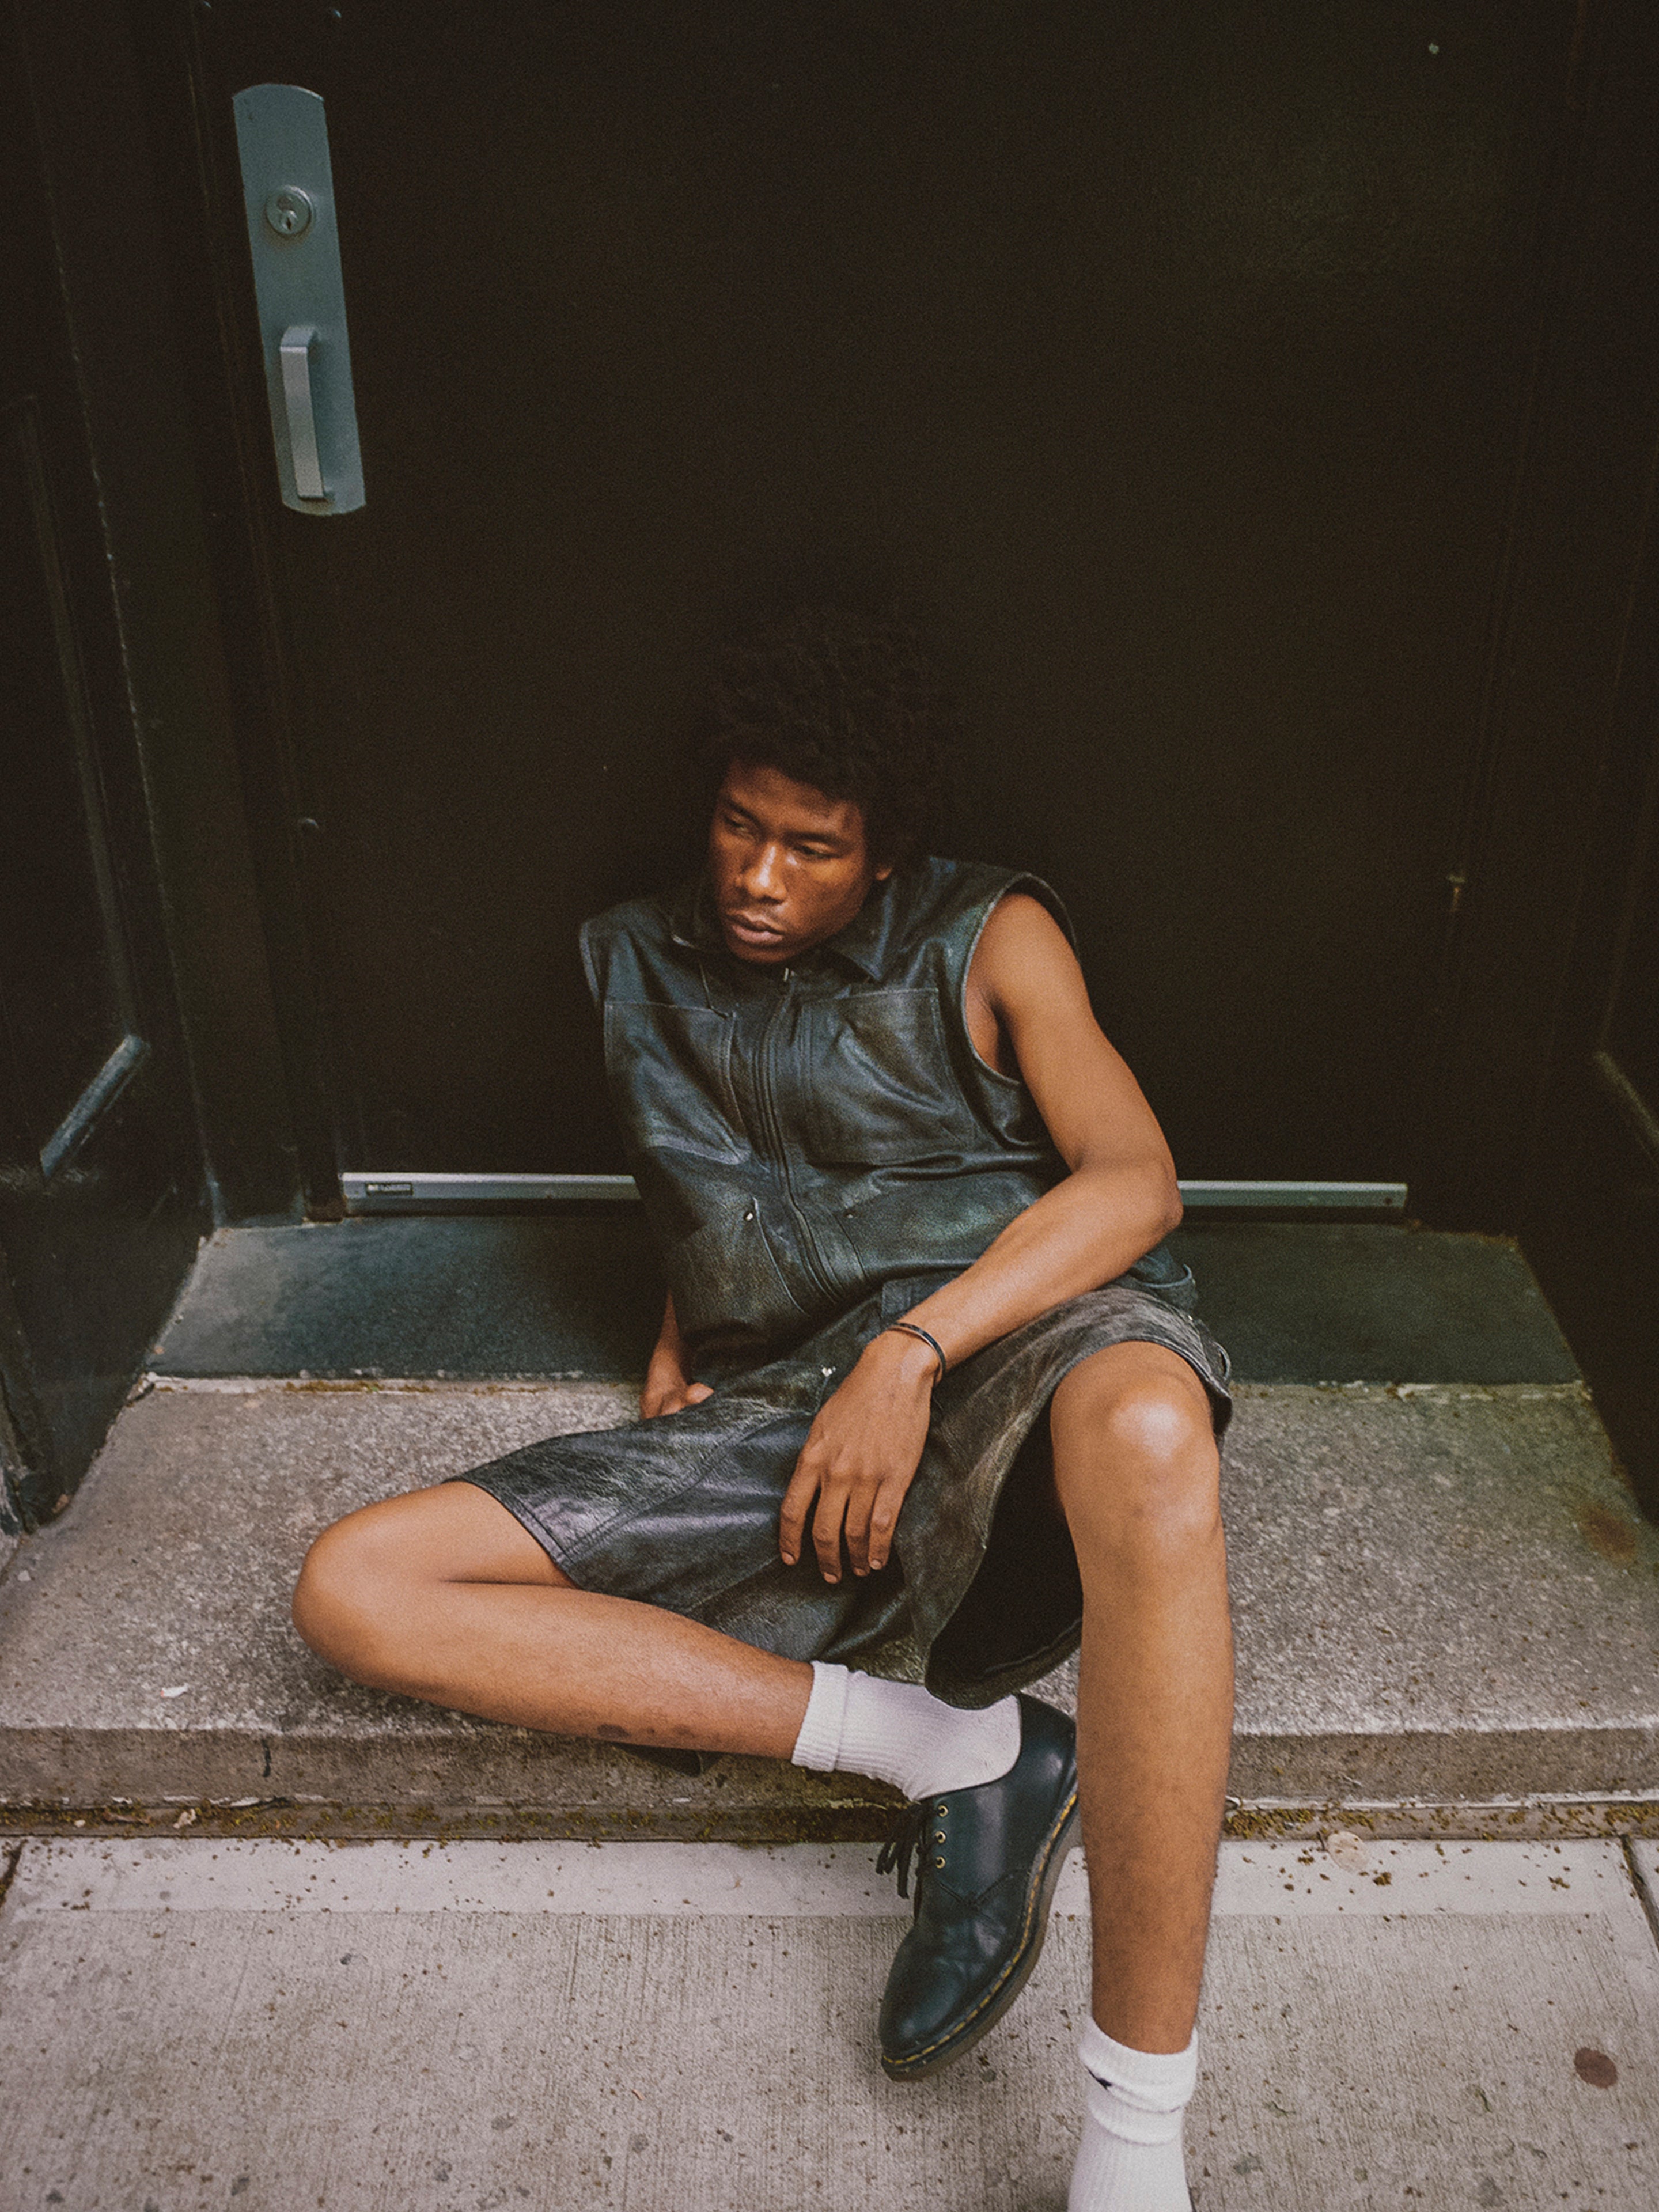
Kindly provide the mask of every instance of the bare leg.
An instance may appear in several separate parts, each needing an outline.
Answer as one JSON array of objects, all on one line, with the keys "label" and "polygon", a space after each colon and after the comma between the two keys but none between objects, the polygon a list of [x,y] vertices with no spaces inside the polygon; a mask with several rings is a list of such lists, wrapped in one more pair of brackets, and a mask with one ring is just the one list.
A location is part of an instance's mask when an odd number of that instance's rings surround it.
[{"label": "bare leg", "polygon": [[789,1758],[813,1686],[811,1666],[768,1654],[659,1607],[577,1589],[505,1508],[480,1488],[456,1482],[392,1498],[352,1514],[322,1534],[308,1554],[294,1598],[294,1621],[308,1645],[354,1680],[483,1717],[555,1732],[628,1742]]},{"label": "bare leg", "polygon": [[1093,2012],[1104,2033],[1135,2050],[1171,2053],[1187,2046],[1195,2021],[1228,1765],[1232,1715],[1232,1650],[1218,1492],[1218,1460],[1206,1392],[1188,1363],[1158,1346],[1125,1343],[1093,1356],[1072,1371],[1056,1391],[1050,1413],[1057,1488],[1079,1559],[1085,1596],[1079,1686],[1079,1774],[1093,1919]]}]

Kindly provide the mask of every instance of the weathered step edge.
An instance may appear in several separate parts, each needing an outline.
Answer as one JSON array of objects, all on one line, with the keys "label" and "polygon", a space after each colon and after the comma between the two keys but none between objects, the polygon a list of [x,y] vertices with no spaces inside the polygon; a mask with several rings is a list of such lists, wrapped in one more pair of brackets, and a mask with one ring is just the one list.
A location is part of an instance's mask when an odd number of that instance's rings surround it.
[{"label": "weathered step edge", "polygon": [[[752,1845],[872,1842],[884,1838],[892,1825],[895,1807],[858,1799],[825,1801],[811,1807],[665,1808],[651,1813],[616,1804],[566,1808],[424,1804],[343,1806],[277,1798],[255,1801],[139,1803],[126,1800],[84,1808],[65,1803],[0,1803],[0,1847],[7,1837],[172,1835],[359,1843],[380,1839],[711,1842]],[[1230,1802],[1223,1834],[1231,1840],[1320,1841],[1342,1828],[1389,1840],[1472,1841],[1659,1838],[1659,1797],[1551,1797],[1475,1802],[1333,1800],[1309,1804],[1275,1800]]]},{"label": "weathered step edge", "polygon": [[[13,1729],[0,1732],[0,1832],[181,1826],[205,1832],[353,1835],[517,1835],[694,1838],[755,1843],[870,1839],[885,1833],[899,1800],[879,1785],[844,1776],[819,1777],[772,1761],[728,1757],[704,1776],[676,1775],[605,1747],[479,1726],[473,1741],[459,1745],[452,1735],[358,1739],[247,1730]],[[1659,1725],[1603,1729],[1409,1731],[1317,1736],[1241,1733],[1230,1778],[1230,1833],[1302,1835],[1356,1821],[1390,1837],[1659,1834]]]},{"label": "weathered step edge", "polygon": [[[820,1777],[774,1760],[727,1757],[705,1776],[677,1776],[606,1746],[473,1722],[465,1734],[402,1727],[344,1737],[332,1730],[44,1726],[0,1727],[0,1802],[208,1801],[277,1796],[318,1803],[508,1803],[546,1809],[625,1802],[647,1820],[664,1805],[756,1804],[806,1813],[827,1797],[892,1802],[878,1785],[846,1776]],[[1504,1802],[1553,1796],[1600,1798],[1659,1796],[1659,1721],[1602,1726],[1374,1729],[1311,1734],[1241,1729],[1235,1739],[1229,1793],[1239,1802]]]}]

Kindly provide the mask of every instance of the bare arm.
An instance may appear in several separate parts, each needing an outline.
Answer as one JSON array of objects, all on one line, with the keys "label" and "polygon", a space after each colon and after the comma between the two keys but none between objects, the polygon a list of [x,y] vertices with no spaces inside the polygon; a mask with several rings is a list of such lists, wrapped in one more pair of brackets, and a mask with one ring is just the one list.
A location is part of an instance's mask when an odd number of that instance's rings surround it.
[{"label": "bare arm", "polygon": [[659,1338],[650,1358],[640,1402],[642,1417],[648,1418],[677,1412],[713,1395],[711,1387],[689,1378],[686,1348],[671,1295],[667,1297]]},{"label": "bare arm", "polygon": [[[986,926],[969,977],[969,1031],[981,1056],[1023,1077],[1070,1174],[1010,1224],[976,1261],[907,1316],[937,1339],[951,1366],[1057,1304],[1121,1275],[1182,1218],[1174,1166],[1158,1123],[1128,1069],[1096,1024],[1079,966],[1059,926],[1036,900],[1017,893],[1002,901]],[[855,1574],[880,1569],[925,1440],[936,1363],[925,1343],[898,1332],[878,1335],[821,1413],[802,1453],[780,1515],[780,1552],[788,1563],[799,1556],[810,1510],[814,1547],[827,1580],[840,1579],[842,1524]]]},{"label": "bare arm", "polygon": [[1071,1173],[1006,1227],[978,1261],[910,1316],[938,1339],[951,1365],[1058,1304],[1116,1278],[1179,1223],[1182,1212],[1173,1161],[1157,1121],[1129,1069],[1096,1024],[1080,967],[1056,921],[1034,898],[1017,893],[1002,901],[986,926],[969,979],[969,1025],[983,1058],[996,1059],[987,1045],[1006,1046]]}]

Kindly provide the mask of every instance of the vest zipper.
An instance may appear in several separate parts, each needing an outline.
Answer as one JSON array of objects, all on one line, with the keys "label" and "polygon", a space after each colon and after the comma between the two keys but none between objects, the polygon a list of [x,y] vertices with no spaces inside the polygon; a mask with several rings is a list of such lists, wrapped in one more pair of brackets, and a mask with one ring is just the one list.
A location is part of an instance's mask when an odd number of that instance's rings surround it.
[{"label": "vest zipper", "polygon": [[797,1197],[776,1106],[771,1065],[775,1036],[787,1006],[793,978],[790,968],[782,968],[778,1003],[762,1031],[759,1058],[759,1095],[767,1126],[767,1133],[794,1220],[804,1269],[821,1295],[832,1298],[839,1295],[838,1287],[827,1275],[821,1264],[808,1218]]}]

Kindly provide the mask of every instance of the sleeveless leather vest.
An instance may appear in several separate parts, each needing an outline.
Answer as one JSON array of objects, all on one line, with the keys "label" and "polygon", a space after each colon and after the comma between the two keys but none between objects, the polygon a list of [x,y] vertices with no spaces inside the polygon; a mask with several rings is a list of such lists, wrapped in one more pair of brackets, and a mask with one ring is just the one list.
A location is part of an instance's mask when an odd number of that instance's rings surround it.
[{"label": "sleeveless leather vest", "polygon": [[[1038,898],[1072,935],[1064,908],[1047,884],[1019,871],[928,858],[877,884],[852,924],[784,969],[753,967],[727,954],[702,883],[664,900],[629,901],[584,924],[580,945],[590,987],[603,1012],[607,1073],[629,1161],[660,1249],[680,1328],[696,1356],[750,1362],[784,1352],[896,1277],[957,1272],[1066,1172],[1024,1085],[987,1065],[971,1045],[963,1007],[967,972],[982,927],[999,899],[1016,887]],[[1185,1273],[1159,1252],[1136,1269],[1154,1287]]]}]

